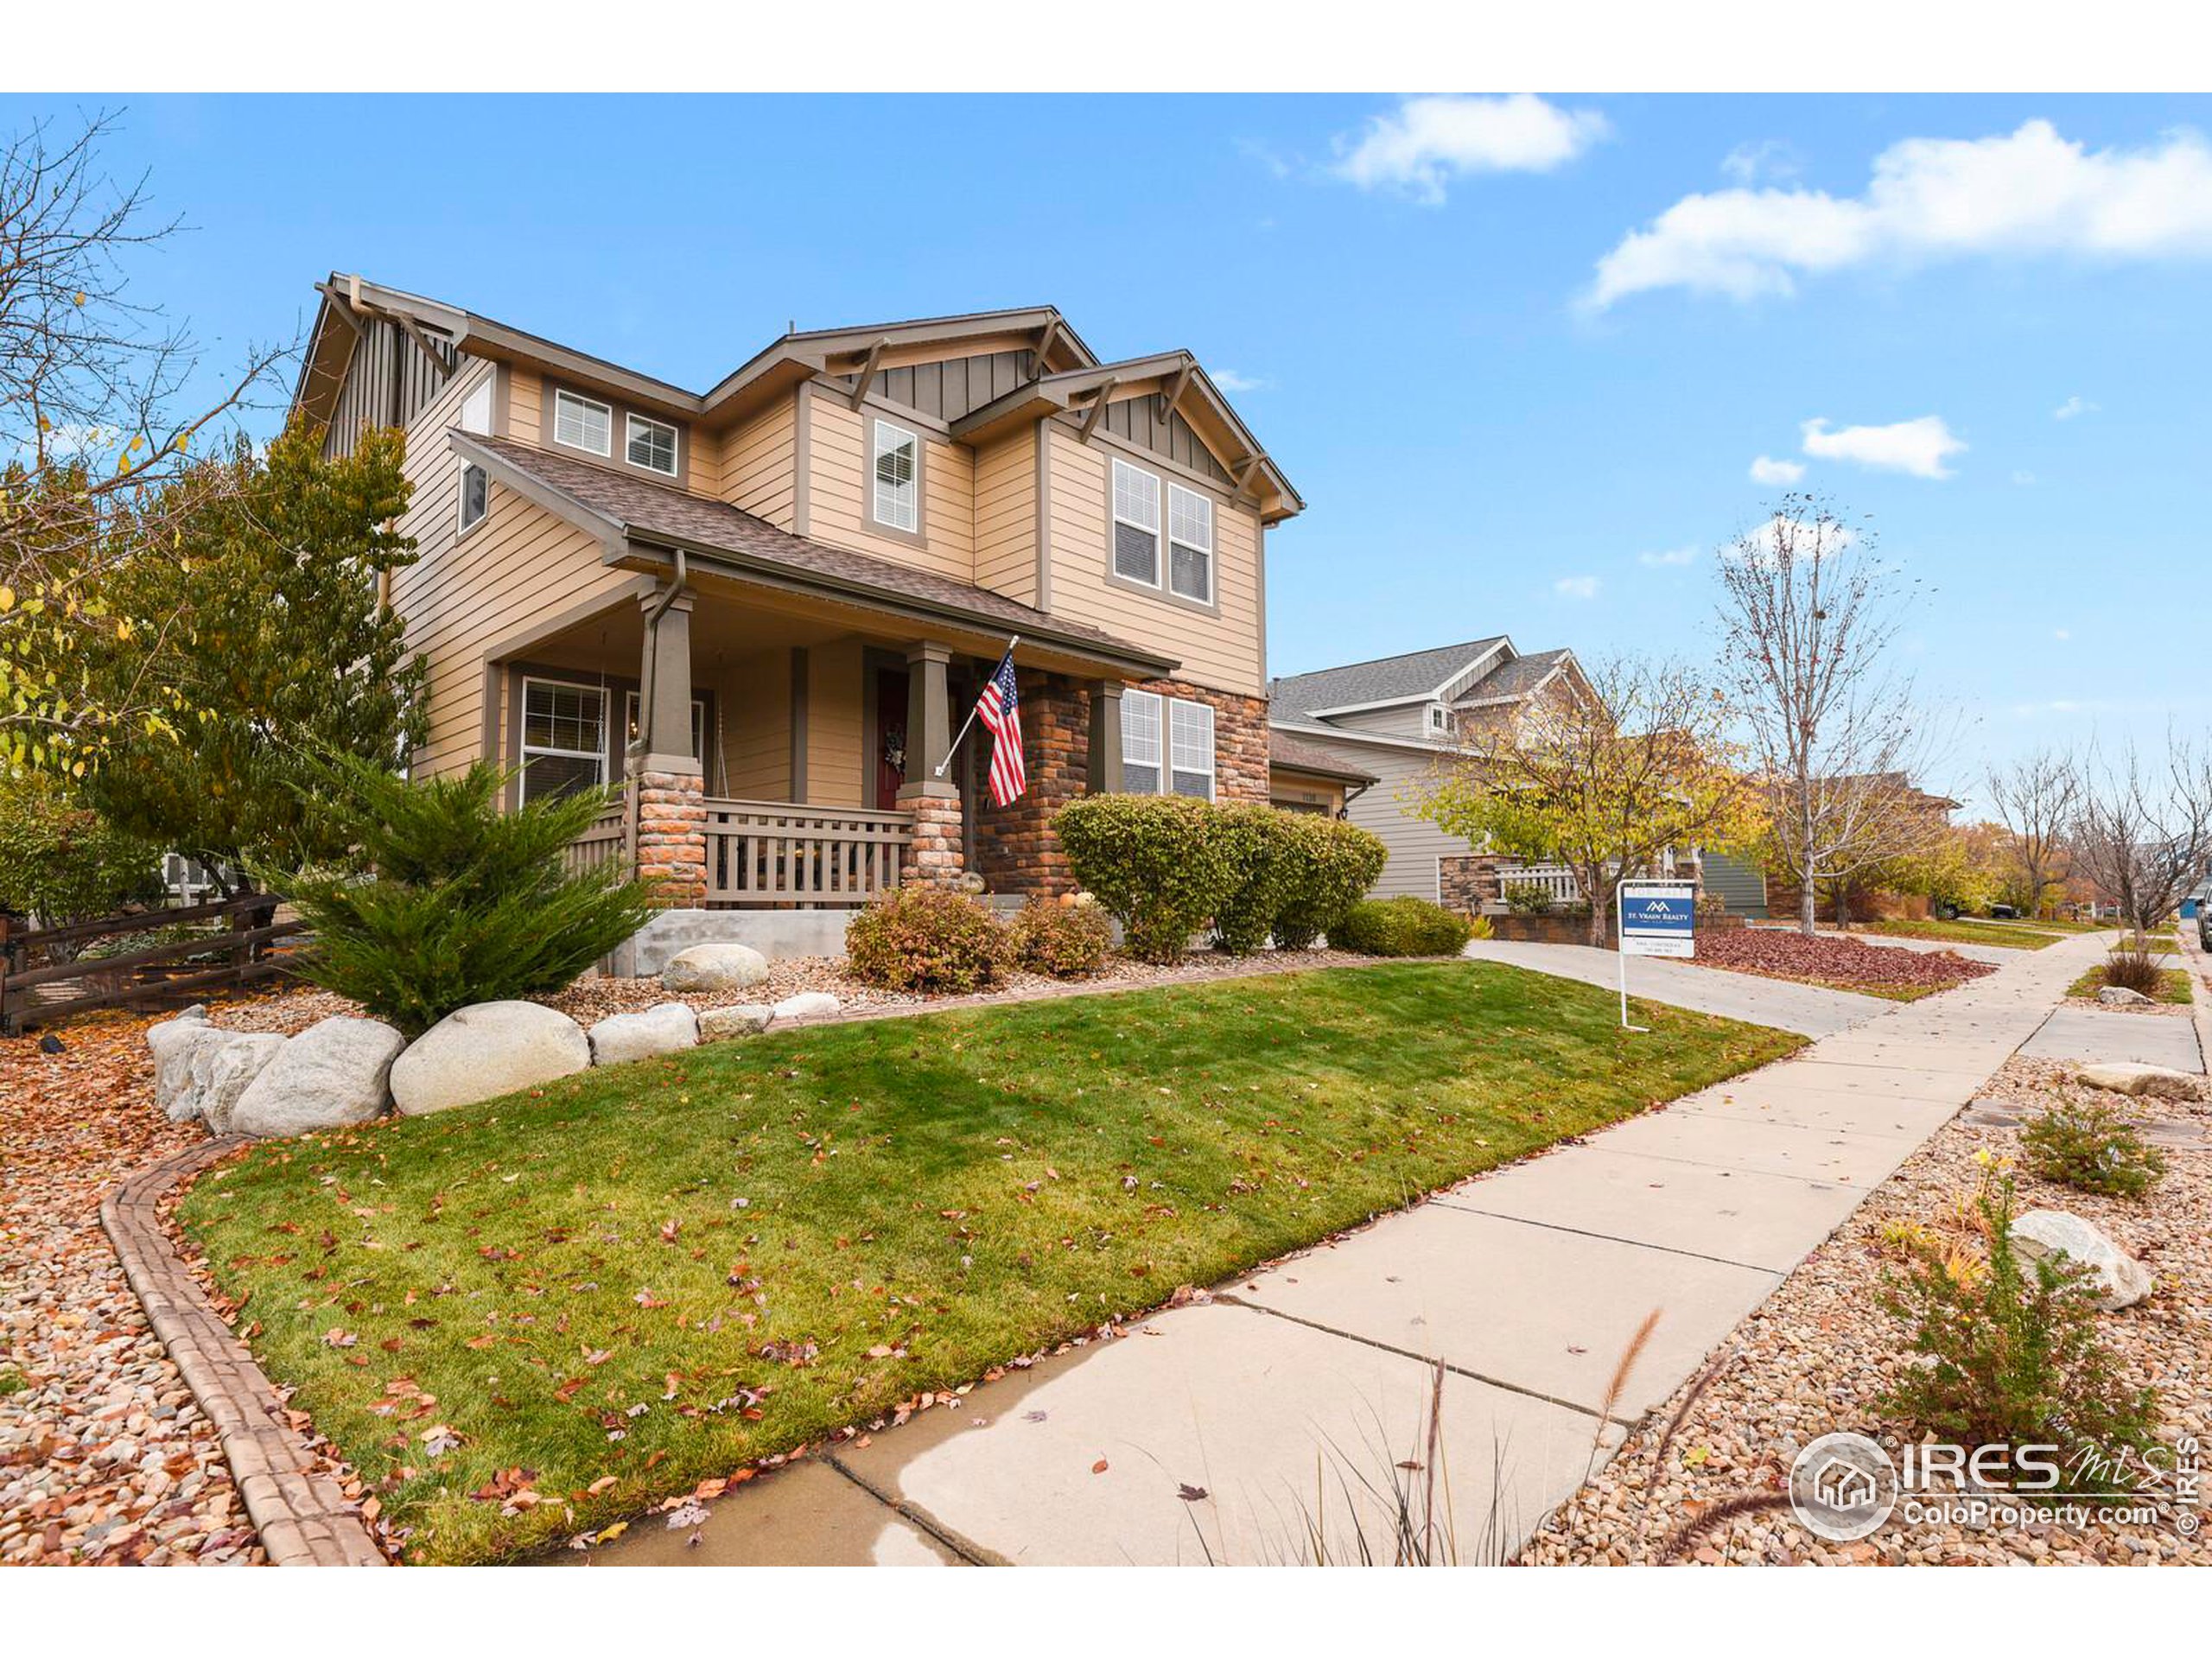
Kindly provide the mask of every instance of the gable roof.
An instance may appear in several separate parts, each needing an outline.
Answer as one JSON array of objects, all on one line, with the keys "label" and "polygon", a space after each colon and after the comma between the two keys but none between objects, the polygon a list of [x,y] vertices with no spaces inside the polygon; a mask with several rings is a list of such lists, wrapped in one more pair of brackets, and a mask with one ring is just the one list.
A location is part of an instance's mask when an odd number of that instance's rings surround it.
[{"label": "gable roof", "polygon": [[976,410],[955,425],[954,436],[974,442],[988,434],[976,429],[1089,407],[1077,397],[1102,397],[1138,381],[1170,380],[1211,428],[1224,465],[1240,474],[1239,486],[1264,485],[1274,493],[1274,508],[1262,496],[1262,516],[1270,524],[1303,511],[1303,500],[1190,352],[1176,351],[1103,365],[1055,306],[1038,306],[785,333],[701,394],[440,301],[369,282],[358,275],[335,272],[317,287],[323,298],[295,387],[294,409],[326,422],[335,406],[363,316],[389,318],[425,345],[490,359],[540,363],[584,389],[613,395],[656,413],[717,426],[737,419],[815,375],[868,373],[882,354],[907,348],[1034,334],[1036,378],[986,408],[997,415],[986,423]]},{"label": "gable roof", "polygon": [[1381,781],[1378,776],[1322,747],[1300,739],[1280,729],[1271,729],[1268,735],[1270,767],[1298,772],[1370,786]]},{"label": "gable roof", "polygon": [[1271,708],[1283,715],[1310,720],[1326,711],[1423,700],[1437,696],[1447,686],[1501,646],[1511,649],[1506,636],[1495,636],[1464,643],[1362,662],[1277,679],[1270,684]]},{"label": "gable roof", "polygon": [[1016,632],[1027,640],[1154,676],[1173,672],[1177,661],[1078,621],[1046,614],[998,594],[906,565],[824,544],[787,532],[738,507],[515,441],[457,431],[447,435],[451,447],[543,507],[597,535],[612,553],[630,542],[684,550],[725,566],[734,575],[818,596],[863,603],[924,620],[938,620],[988,632]]},{"label": "gable roof", "polygon": [[1516,657],[1495,668],[1461,694],[1456,702],[1489,702],[1517,700],[1533,694],[1573,659],[1572,651],[1563,648]]}]

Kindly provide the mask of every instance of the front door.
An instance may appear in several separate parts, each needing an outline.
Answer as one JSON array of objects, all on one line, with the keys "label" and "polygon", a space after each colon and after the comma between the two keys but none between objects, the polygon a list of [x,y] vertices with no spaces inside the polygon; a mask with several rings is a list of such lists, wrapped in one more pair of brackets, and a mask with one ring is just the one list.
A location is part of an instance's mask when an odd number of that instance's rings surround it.
[{"label": "front door", "polygon": [[873,763],[874,783],[871,805],[881,810],[897,810],[897,794],[906,780],[908,673],[905,669],[878,669],[874,683],[876,752]]}]

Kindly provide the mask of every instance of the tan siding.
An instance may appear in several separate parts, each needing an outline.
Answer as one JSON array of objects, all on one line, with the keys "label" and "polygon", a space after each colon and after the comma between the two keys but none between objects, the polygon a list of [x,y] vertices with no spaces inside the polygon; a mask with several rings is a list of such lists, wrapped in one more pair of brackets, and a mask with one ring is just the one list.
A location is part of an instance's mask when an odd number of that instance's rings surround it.
[{"label": "tan siding", "polygon": [[975,551],[976,584],[1029,605],[1037,603],[1037,505],[1036,429],[1015,434],[978,454],[976,461]]},{"label": "tan siding", "polygon": [[796,394],[753,415],[725,435],[719,493],[723,499],[757,514],[781,529],[792,530],[795,520],[797,397]]},{"label": "tan siding", "polygon": [[716,750],[719,763],[713,770],[718,785],[730,798],[779,801],[790,798],[790,728],[791,657],[786,650],[753,651],[734,660],[713,684],[716,697],[715,728],[709,733],[709,746]]},{"label": "tan siding", "polygon": [[1107,578],[1109,514],[1108,453],[1048,423],[1044,428],[1050,443],[1051,609],[1055,615],[1084,620],[1128,642],[1163,651],[1179,660],[1175,677],[1241,695],[1264,696],[1259,561],[1260,537],[1257,517],[1247,509],[1215,502],[1218,616],[1111,583]]},{"label": "tan siding", "polygon": [[535,370],[517,366],[511,371],[506,435],[523,442],[536,444],[541,442],[543,385],[542,378]]},{"label": "tan siding", "polygon": [[973,453],[964,446],[941,442],[923,432],[924,544],[874,532],[868,519],[866,420],[874,418],[867,410],[856,411],[835,396],[815,396],[810,410],[809,534],[816,540],[854,550],[968,582],[974,582],[974,499]]},{"label": "tan siding", "polygon": [[815,646],[809,651],[808,729],[806,749],[806,800],[809,804],[856,806],[863,805],[862,746],[862,645],[857,639],[847,639]]}]

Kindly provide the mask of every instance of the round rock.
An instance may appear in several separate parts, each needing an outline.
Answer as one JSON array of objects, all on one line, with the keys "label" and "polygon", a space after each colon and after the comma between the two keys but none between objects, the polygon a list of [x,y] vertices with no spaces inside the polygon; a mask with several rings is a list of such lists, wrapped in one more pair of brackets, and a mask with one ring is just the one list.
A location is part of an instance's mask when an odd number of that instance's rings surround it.
[{"label": "round rock", "polygon": [[807,992],[796,995],[773,1005],[772,1012],[776,1020],[785,1021],[833,1014],[840,1011],[841,1005],[835,995],[820,992]]},{"label": "round rock", "polygon": [[702,1010],[698,1016],[699,1040],[703,1044],[752,1035],[766,1029],[774,1016],[772,1007],[760,1004],[742,1004]]},{"label": "round rock", "polygon": [[596,1022],[588,1033],[593,1063],[599,1065],[614,1065],[675,1052],[695,1046],[698,1040],[698,1021],[691,1007],[681,1001],[668,1001],[642,1011],[613,1015]]},{"label": "round rock", "polygon": [[2054,1255],[2092,1269],[2091,1285],[2101,1309],[2112,1313],[2146,1299],[2154,1286],[2150,1270],[2088,1221],[2065,1211],[2038,1210],[2017,1217],[2009,1230],[2021,1254],[2034,1261]]},{"label": "round rock", "polygon": [[740,943],[719,942],[692,945],[669,960],[660,976],[664,988],[674,992],[714,992],[743,989],[761,982],[768,975],[768,963],[760,952]]},{"label": "round rock", "polygon": [[525,1001],[512,1000],[471,1005],[447,1016],[415,1041],[392,1065],[390,1081],[394,1106],[404,1115],[417,1116],[471,1103],[537,1086],[588,1069],[593,1058],[590,1042],[575,1020],[556,1010]]},{"label": "round rock", "polygon": [[334,1015],[289,1039],[261,1069],[238,1099],[230,1121],[232,1132],[259,1136],[287,1136],[359,1124],[379,1116],[389,1103],[389,1072],[406,1044],[399,1031],[378,1020]]}]

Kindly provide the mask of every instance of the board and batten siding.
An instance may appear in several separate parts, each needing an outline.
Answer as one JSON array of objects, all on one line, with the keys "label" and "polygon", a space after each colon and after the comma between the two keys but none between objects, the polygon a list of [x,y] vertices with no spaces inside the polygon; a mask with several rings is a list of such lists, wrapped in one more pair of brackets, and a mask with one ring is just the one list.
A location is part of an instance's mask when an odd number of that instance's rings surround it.
[{"label": "board and batten siding", "polygon": [[1033,607],[1038,605],[1037,578],[1038,429],[1016,433],[978,453],[975,464],[975,584]]},{"label": "board and batten siding", "polygon": [[436,364],[396,323],[372,317],[355,342],[323,441],[323,454],[331,460],[352,454],[364,428],[394,426],[410,429],[424,410],[448,389],[459,368],[474,361],[448,346],[434,342]]},{"label": "board and batten siding", "polygon": [[1049,449],[1050,608],[1053,614],[1083,620],[1133,644],[1157,649],[1179,660],[1174,678],[1243,696],[1265,696],[1261,584],[1261,531],[1255,513],[1215,496],[1216,578],[1219,614],[1116,583],[1109,576],[1110,454],[1101,446],[1083,444],[1077,435],[1049,422],[1041,425]]},{"label": "board and batten siding", "polygon": [[[912,425],[922,442],[922,540],[887,534],[872,528],[868,454],[868,426],[879,414],[867,406],[857,411],[839,397],[809,387],[801,393],[813,399],[808,413],[808,533],[812,538],[969,583],[974,582],[974,456],[967,446],[949,442]],[[881,416],[898,422],[896,413]]]}]

